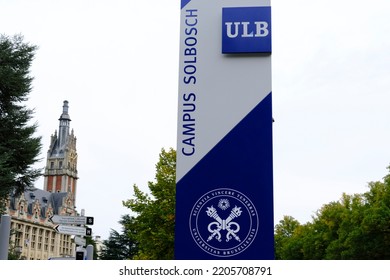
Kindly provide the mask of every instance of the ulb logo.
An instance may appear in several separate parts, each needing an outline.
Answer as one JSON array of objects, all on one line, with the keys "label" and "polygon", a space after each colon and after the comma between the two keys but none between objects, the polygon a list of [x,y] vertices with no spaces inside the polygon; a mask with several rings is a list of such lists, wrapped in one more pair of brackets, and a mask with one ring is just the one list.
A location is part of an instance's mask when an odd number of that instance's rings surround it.
[{"label": "ulb logo", "polygon": [[222,8],[222,53],[271,53],[271,7],[231,7],[231,8]]},{"label": "ulb logo", "polygon": [[254,205],[249,198],[237,190],[225,188],[210,191],[201,197],[192,208],[189,225],[193,239],[202,250],[211,255],[218,257],[230,257],[241,253],[247,249],[255,239],[258,229],[258,217],[256,209]]}]

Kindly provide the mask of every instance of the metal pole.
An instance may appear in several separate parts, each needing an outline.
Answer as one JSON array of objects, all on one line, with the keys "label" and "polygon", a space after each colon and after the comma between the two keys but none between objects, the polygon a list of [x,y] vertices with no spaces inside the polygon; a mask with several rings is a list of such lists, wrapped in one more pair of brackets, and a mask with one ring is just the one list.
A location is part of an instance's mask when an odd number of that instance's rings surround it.
[{"label": "metal pole", "polygon": [[8,260],[9,240],[10,234],[11,218],[9,215],[5,214],[6,215],[2,215],[1,219],[0,228],[0,260]]},{"label": "metal pole", "polygon": [[87,251],[87,260],[93,260],[93,254],[94,250],[93,245],[89,244],[86,249]]}]

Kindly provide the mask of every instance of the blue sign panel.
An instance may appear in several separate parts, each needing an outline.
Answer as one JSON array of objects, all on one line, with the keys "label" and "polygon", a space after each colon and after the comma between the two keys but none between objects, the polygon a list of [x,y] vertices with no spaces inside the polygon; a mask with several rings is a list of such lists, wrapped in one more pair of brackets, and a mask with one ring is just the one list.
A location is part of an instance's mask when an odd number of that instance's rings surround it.
[{"label": "blue sign panel", "polygon": [[231,8],[223,8],[222,13],[222,53],[271,53],[271,7],[233,7]]},{"label": "blue sign panel", "polygon": [[271,93],[249,114],[177,183],[175,246],[175,259],[274,259],[273,191],[272,140]]}]

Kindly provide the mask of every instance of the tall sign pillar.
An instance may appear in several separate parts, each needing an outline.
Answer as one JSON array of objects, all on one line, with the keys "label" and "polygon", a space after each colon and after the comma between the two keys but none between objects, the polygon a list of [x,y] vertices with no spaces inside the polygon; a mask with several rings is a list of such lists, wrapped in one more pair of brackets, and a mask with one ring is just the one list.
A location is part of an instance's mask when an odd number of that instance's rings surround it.
[{"label": "tall sign pillar", "polygon": [[272,133],[271,54],[271,9],[269,0],[181,0],[180,57],[179,74],[177,152],[175,255],[175,259],[274,259],[274,254]]}]

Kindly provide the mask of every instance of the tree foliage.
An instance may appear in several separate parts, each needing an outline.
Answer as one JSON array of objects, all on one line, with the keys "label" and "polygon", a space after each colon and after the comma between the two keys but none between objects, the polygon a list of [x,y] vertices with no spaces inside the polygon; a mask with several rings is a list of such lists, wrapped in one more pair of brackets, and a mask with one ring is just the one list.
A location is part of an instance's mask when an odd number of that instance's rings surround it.
[{"label": "tree foliage", "polygon": [[339,201],[328,203],[319,209],[311,222],[301,225],[295,221],[292,217],[285,217],[275,228],[275,236],[276,258],[282,259],[390,259],[390,173],[384,177],[384,182],[372,182],[367,185],[369,189],[366,193],[350,195],[343,194]]},{"label": "tree foliage", "polygon": [[2,204],[12,191],[17,195],[33,187],[34,180],[40,175],[41,171],[32,167],[38,160],[37,156],[39,155],[41,148],[41,137],[34,137],[34,133],[36,132],[37,124],[30,124],[34,112],[24,105],[32,88],[32,82],[33,78],[29,76],[29,70],[37,47],[23,42],[23,37],[19,35],[11,38],[4,35],[0,35],[0,211]]},{"label": "tree foliage", "polygon": [[[285,259],[286,254],[288,257],[298,251],[294,247],[293,243],[291,239],[293,237],[296,230],[300,225],[300,224],[297,220],[290,216],[284,216],[284,218],[280,221],[278,225],[275,226],[275,255],[276,259]],[[298,255],[294,257],[299,258]]]},{"label": "tree foliage", "polygon": [[110,235],[108,239],[103,241],[104,246],[100,255],[99,258],[103,260],[121,260],[132,259],[137,253],[138,248],[137,246],[137,242],[135,239],[135,235],[134,226],[135,218],[128,215],[123,215],[119,223],[122,225],[122,231],[121,233],[115,230],[111,229]]},{"label": "tree foliage", "polygon": [[155,182],[148,182],[150,194],[144,193],[135,185],[133,186],[134,192],[134,198],[128,200],[123,202],[124,206],[128,208],[132,211],[137,214],[135,218],[133,226],[137,234],[134,236],[137,242],[138,248],[138,252],[135,259],[173,259],[174,251],[175,196],[176,160],[176,151],[172,148],[167,151],[163,148],[160,154],[158,163],[156,165],[156,171]]}]

